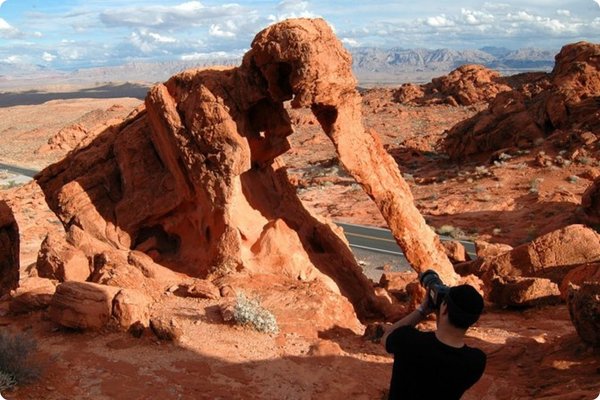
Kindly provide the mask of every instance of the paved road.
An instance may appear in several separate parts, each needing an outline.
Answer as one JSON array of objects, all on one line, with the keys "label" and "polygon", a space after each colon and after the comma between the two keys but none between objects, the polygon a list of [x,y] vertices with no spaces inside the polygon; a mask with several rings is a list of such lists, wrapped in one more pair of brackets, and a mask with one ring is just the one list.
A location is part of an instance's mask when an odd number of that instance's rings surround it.
[{"label": "paved road", "polygon": [[[358,225],[345,223],[336,223],[342,227],[351,247],[398,256],[404,257],[402,251],[396,242],[390,230],[376,227],[370,227],[362,225]],[[474,243],[468,241],[458,240],[465,248],[467,252],[472,259],[476,258],[476,252]],[[439,235],[441,240],[456,240],[451,237]]]},{"label": "paved road", "polygon": [[0,170],[6,170],[12,173],[23,175],[28,177],[32,177],[40,171],[38,170],[31,169],[19,167],[17,166],[0,163]]}]

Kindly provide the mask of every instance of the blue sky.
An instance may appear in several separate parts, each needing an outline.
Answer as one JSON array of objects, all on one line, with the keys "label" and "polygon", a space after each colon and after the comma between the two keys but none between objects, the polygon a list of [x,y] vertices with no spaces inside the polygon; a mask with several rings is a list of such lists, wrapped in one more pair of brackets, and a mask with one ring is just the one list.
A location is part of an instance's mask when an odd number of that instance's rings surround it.
[{"label": "blue sky", "polygon": [[191,60],[213,54],[239,55],[247,50],[252,39],[257,32],[272,23],[290,17],[324,17],[347,47],[366,46],[416,48],[445,48],[462,49],[494,46],[511,48],[530,47],[557,50],[564,44],[582,40],[600,43],[600,0],[509,0],[494,2],[466,0],[363,2],[333,0],[309,1],[294,0],[272,1],[262,0],[229,2],[213,1],[130,0],[126,1],[104,0],[0,0],[0,62],[37,64],[62,69],[121,64],[132,61]]}]

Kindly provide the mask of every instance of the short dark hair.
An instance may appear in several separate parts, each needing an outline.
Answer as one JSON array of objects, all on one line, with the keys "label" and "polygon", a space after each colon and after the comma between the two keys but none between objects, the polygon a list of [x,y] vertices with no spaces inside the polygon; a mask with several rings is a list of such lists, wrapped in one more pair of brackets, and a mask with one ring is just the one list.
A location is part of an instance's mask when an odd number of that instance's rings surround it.
[{"label": "short dark hair", "polygon": [[477,321],[484,308],[484,302],[482,297],[475,288],[467,284],[451,287],[445,299],[447,306],[449,321],[453,326],[464,329],[467,329]]}]

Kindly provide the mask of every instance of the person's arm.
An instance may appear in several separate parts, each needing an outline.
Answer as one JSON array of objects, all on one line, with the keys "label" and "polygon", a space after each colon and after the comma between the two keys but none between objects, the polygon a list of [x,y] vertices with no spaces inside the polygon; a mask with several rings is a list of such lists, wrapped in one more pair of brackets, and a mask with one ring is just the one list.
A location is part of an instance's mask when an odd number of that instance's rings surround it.
[{"label": "person's arm", "polygon": [[412,312],[390,326],[386,329],[382,337],[381,342],[385,349],[386,345],[388,336],[399,327],[408,326],[413,326],[413,327],[427,317],[433,310],[429,306],[428,296],[426,296],[425,300]]}]

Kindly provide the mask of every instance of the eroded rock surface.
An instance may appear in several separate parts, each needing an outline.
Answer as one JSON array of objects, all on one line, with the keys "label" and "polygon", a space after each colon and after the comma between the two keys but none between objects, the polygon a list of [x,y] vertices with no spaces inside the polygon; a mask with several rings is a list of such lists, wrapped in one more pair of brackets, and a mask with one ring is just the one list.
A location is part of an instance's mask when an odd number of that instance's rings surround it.
[{"label": "eroded rock surface", "polygon": [[5,201],[0,200],[0,297],[6,294],[18,286],[20,274],[19,253],[20,248],[19,243],[19,231],[18,226],[11,209]]},{"label": "eroded rock surface", "polygon": [[444,143],[444,147],[452,158],[460,159],[509,147],[528,148],[551,135],[569,131],[569,137],[580,145],[586,141],[578,139],[587,132],[595,136],[600,133],[600,123],[598,103],[600,98],[600,45],[584,42],[565,45],[556,56],[555,67],[550,74],[537,76],[534,80],[511,91],[503,92],[496,96],[487,109],[467,120],[458,124],[449,131]]},{"label": "eroded rock surface", "polygon": [[596,282],[592,283],[585,283],[580,286],[571,286],[568,293],[567,302],[571,319],[580,337],[585,341],[595,346],[600,346],[600,283]]},{"label": "eroded rock surface", "polygon": [[454,106],[467,106],[482,102],[487,102],[491,100],[500,92],[508,91],[512,89],[501,76],[499,72],[492,70],[480,65],[468,64],[459,67],[448,74],[434,79],[429,83],[422,85],[404,84],[393,94],[398,102],[421,105],[438,104],[446,104]]},{"label": "eroded rock surface", "polygon": [[[445,282],[452,284],[457,278],[435,234],[414,206],[412,196],[396,165],[373,132],[365,132],[361,120],[361,101],[351,69],[350,57],[324,21],[301,19],[282,22],[259,32],[239,68],[186,71],[151,89],[143,107],[120,124],[103,132],[88,146],[72,153],[64,160],[47,168],[37,178],[50,206],[63,222],[71,243],[93,261],[91,281],[128,287],[138,273],[130,273],[134,265],[127,255],[132,250],[149,255],[155,263],[189,275],[202,278],[246,271],[291,274],[294,279],[323,281],[327,285],[335,284],[352,303],[360,316],[382,312],[369,281],[364,276],[338,229],[312,216],[299,200],[279,156],[291,148],[286,138],[294,132],[283,102],[290,100],[293,107],[309,107],[335,146],[341,162],[374,200],[412,265],[418,270],[435,266]],[[285,247],[291,243],[294,252]]]}]

